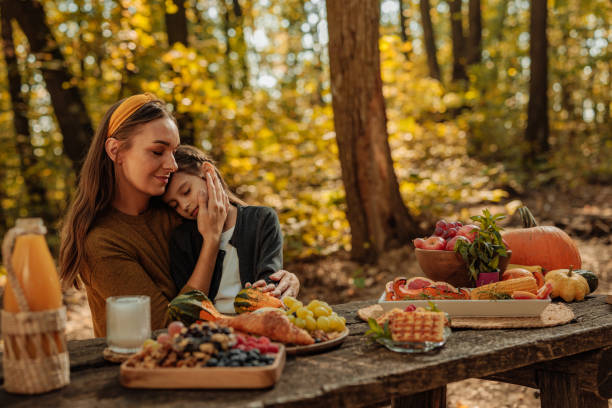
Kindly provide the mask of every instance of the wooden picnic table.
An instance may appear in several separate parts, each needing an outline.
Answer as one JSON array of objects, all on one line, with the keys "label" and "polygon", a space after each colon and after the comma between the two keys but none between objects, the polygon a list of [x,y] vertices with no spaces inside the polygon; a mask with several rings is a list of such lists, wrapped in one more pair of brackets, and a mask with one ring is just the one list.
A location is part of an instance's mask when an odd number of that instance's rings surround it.
[{"label": "wooden picnic table", "polygon": [[350,335],[340,348],[321,354],[288,358],[282,377],[273,388],[264,390],[140,390],[123,388],[119,382],[119,366],[105,361],[102,357],[105,339],[71,341],[68,345],[71,363],[71,383],[62,389],[35,396],[11,395],[0,389],[0,406],[29,407],[33,406],[76,407],[172,406],[197,407],[219,406],[228,407],[293,407],[380,406],[392,401],[394,407],[446,407],[446,384],[474,377],[499,380],[539,388],[542,407],[609,407],[606,398],[612,398],[612,305],[605,303],[605,296],[593,296],[582,302],[570,304],[576,316],[575,321],[558,327],[534,329],[472,330],[454,330],[446,345],[437,351],[416,355],[394,353],[378,345],[369,343],[363,336],[368,327],[356,315],[356,310],[375,302],[361,301],[334,306],[334,310],[347,318]]}]

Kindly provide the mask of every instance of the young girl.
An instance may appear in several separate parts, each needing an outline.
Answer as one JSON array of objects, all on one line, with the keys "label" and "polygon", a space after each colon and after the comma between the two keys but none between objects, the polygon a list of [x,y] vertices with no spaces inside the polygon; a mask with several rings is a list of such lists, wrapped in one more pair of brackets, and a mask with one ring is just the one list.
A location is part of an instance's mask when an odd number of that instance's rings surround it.
[{"label": "young girl", "polygon": [[202,152],[192,146],[180,145],[175,153],[178,169],[172,176],[162,199],[181,216],[185,219],[184,223],[174,230],[170,243],[171,274],[177,287],[181,287],[190,279],[191,275],[205,268],[198,259],[201,247],[206,240],[199,231],[206,232],[199,224],[198,213],[208,210],[207,202],[210,194],[215,194],[207,189],[212,180],[220,180],[221,188],[229,199],[228,211],[219,246],[220,250],[213,270],[209,270],[203,283],[204,290],[222,313],[234,313],[233,300],[241,287],[253,285],[267,291],[275,289],[274,285],[270,285],[270,275],[282,268],[282,235],[278,218],[274,210],[268,207],[248,206],[230,191],[213,162]]}]

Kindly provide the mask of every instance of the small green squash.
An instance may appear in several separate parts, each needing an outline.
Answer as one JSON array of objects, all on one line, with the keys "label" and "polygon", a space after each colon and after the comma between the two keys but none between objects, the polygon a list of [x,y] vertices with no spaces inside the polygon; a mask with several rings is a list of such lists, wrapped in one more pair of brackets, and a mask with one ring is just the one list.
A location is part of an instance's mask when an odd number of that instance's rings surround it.
[{"label": "small green squash", "polygon": [[592,293],[597,289],[598,285],[598,278],[592,271],[581,269],[577,270],[574,270],[573,273],[579,274],[585,278],[589,286],[590,292],[591,293]]},{"label": "small green squash", "polygon": [[198,290],[193,290],[180,295],[173,299],[168,306],[169,319],[183,322],[187,326],[188,326],[200,319],[200,313],[203,309],[202,304],[204,302],[210,302],[207,296],[202,292]]},{"label": "small green squash", "polygon": [[236,296],[234,302],[234,310],[239,314],[256,310],[265,307],[280,308],[284,307],[281,301],[275,297],[269,294],[254,288],[243,288]]}]

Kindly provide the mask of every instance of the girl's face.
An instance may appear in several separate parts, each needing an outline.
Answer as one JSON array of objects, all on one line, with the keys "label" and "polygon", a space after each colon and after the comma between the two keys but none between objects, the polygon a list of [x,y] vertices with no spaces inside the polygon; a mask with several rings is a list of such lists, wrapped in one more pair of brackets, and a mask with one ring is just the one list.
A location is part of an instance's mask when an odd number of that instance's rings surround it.
[{"label": "girl's face", "polygon": [[129,199],[148,198],[164,194],[170,175],[178,168],[174,158],[174,152],[180,143],[179,133],[176,125],[170,118],[164,117],[140,126],[130,138],[130,146],[124,150],[119,151],[116,156],[115,165],[118,181],[122,195]]},{"label": "girl's face", "polygon": [[198,212],[198,194],[200,190],[207,194],[207,187],[203,172],[201,176],[198,176],[181,171],[173,175],[166,191],[161,199],[172,208],[176,210],[178,214],[184,218],[191,219],[196,219]]}]

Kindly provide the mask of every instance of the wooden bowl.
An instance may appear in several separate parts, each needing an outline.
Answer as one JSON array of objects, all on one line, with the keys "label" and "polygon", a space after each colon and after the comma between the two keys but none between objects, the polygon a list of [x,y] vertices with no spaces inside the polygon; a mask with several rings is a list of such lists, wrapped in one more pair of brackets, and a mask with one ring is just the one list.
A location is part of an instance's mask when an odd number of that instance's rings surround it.
[{"label": "wooden bowl", "polygon": [[[438,250],[429,250],[416,248],[415,251],[417,260],[426,277],[434,281],[442,281],[447,282],[456,287],[475,287],[475,282],[471,280],[468,274],[467,266],[460,255],[454,251]],[[500,281],[501,275],[505,270],[509,262],[512,251],[508,250],[508,257],[500,257],[499,267],[500,271]]]}]

